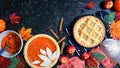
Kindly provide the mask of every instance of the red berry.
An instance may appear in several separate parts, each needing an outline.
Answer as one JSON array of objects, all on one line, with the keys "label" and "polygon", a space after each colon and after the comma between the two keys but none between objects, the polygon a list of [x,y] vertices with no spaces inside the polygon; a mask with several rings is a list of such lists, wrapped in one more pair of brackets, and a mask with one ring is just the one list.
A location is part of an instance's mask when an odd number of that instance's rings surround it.
[{"label": "red berry", "polygon": [[107,0],[103,3],[105,4],[103,5],[105,9],[111,9],[113,6],[113,1],[111,0]]},{"label": "red berry", "polygon": [[87,60],[90,56],[88,52],[83,52],[85,53],[82,53],[80,57],[82,58],[80,59]]},{"label": "red berry", "polygon": [[68,57],[66,55],[62,55],[61,57],[60,55],[59,62],[63,64],[64,64],[68,61]]},{"label": "red berry", "polygon": [[69,45],[66,49],[67,53],[70,54],[74,54],[75,50],[75,47],[71,45]]}]

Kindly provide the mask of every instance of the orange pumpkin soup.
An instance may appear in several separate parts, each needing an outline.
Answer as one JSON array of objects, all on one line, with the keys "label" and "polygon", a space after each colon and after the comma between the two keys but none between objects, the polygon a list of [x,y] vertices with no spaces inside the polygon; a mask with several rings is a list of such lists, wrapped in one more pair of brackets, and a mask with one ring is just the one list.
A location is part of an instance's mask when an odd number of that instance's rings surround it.
[{"label": "orange pumpkin soup", "polygon": [[8,46],[7,51],[7,52],[11,53],[15,53],[18,52],[21,46],[21,42],[19,37],[14,33],[10,33],[6,35],[2,40],[1,47],[3,48],[7,46]]},{"label": "orange pumpkin soup", "polygon": [[[41,48],[42,50],[46,51],[46,47],[48,47],[52,52],[53,54],[57,49],[57,48],[53,41],[47,38],[43,37],[39,37],[37,38],[33,40],[32,39],[32,43],[31,41],[30,43],[27,50],[27,56],[29,61],[32,62],[35,60],[37,60],[41,62],[43,62],[43,60],[39,58],[38,54],[39,55],[43,55],[42,54],[40,51]],[[35,64],[36,66],[40,66],[40,64]],[[47,54],[47,56],[48,56],[48,55]],[[52,62],[53,62],[53,61],[52,60]]]}]

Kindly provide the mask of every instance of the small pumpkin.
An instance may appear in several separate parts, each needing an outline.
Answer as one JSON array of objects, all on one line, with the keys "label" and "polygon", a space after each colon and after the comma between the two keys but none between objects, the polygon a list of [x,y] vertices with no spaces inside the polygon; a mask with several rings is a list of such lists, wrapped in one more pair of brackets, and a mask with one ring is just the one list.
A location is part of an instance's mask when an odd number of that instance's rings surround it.
[{"label": "small pumpkin", "polygon": [[114,5],[114,10],[119,12],[120,10],[120,0],[115,0]]},{"label": "small pumpkin", "polygon": [[5,22],[3,19],[0,19],[0,32],[4,31],[6,27],[6,23]]}]

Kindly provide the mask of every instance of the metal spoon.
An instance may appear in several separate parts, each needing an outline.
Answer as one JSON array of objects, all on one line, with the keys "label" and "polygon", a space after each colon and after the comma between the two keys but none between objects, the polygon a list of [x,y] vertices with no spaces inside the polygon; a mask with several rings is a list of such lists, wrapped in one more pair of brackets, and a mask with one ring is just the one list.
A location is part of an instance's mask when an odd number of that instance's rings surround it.
[{"label": "metal spoon", "polygon": [[0,50],[0,56],[7,50],[8,46],[5,47]]}]

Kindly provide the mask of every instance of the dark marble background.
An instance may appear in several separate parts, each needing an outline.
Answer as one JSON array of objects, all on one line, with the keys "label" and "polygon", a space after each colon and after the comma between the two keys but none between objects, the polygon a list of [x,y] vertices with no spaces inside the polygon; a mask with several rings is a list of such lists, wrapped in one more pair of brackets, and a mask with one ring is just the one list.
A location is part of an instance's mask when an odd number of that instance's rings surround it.
[{"label": "dark marble background", "polygon": [[[96,4],[95,5],[94,9],[90,10],[89,9],[85,9],[85,4],[89,2],[91,0],[0,0],[0,18],[6,19],[4,20],[8,23],[7,26],[8,26],[7,29],[12,29],[17,31],[19,29],[23,26],[28,27],[32,27],[33,31],[33,34],[44,33],[49,33],[44,30],[50,27],[50,26],[56,28],[57,28],[58,25],[59,27],[59,22],[62,17],[64,18],[64,23],[63,25],[65,26],[70,24],[75,17],[85,14],[91,14],[96,12],[97,11],[102,10],[99,7],[100,4],[102,0],[94,0],[92,1]],[[18,25],[13,25],[9,24],[8,14],[15,12],[17,13],[17,14],[21,16],[20,24]],[[54,27],[55,26],[57,27]]]},{"label": "dark marble background", "polygon": [[[51,34],[48,30],[49,28],[53,28],[58,34],[57,30],[58,31],[59,22],[62,17],[64,18],[63,28],[71,24],[72,21],[77,17],[83,15],[96,13],[94,12],[102,10],[100,7],[100,3],[106,0],[0,0],[0,18],[4,19],[5,20],[7,24],[6,23],[7,27],[6,30],[13,30],[17,31],[23,26],[25,26],[27,28],[32,28],[33,32],[31,33],[35,34],[44,33],[48,34],[52,35]],[[16,12],[17,14],[17,15],[21,16],[20,23],[21,24],[15,25],[11,25],[9,22],[9,17],[8,19],[9,14],[13,13]],[[94,8],[91,10],[85,8],[86,3],[91,2],[89,1],[93,1],[95,4]],[[57,66],[53,67],[56,68],[56,67]]]}]

